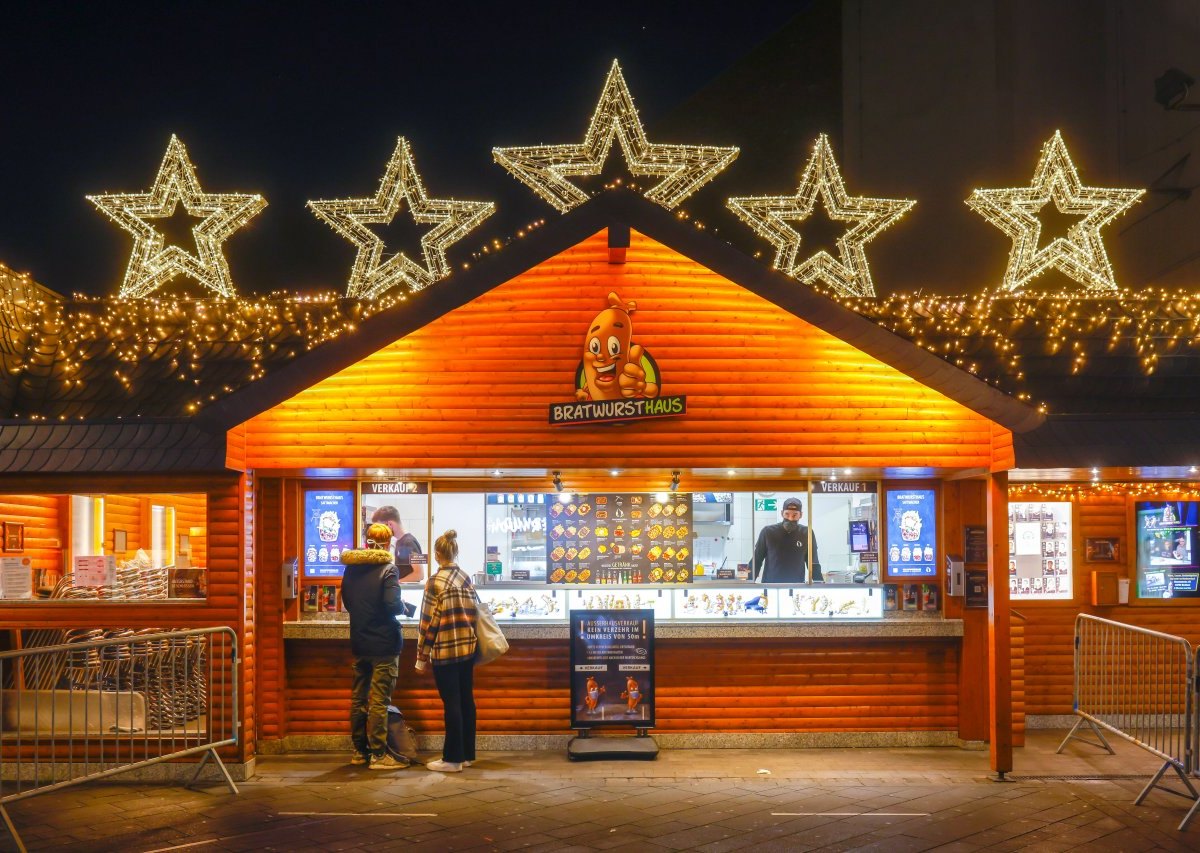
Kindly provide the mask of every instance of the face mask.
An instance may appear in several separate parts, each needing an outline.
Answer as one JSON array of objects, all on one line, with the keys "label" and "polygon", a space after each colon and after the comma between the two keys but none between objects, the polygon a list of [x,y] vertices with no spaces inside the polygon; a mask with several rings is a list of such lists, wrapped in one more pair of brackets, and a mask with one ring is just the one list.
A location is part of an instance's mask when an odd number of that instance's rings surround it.
[{"label": "face mask", "polygon": [[782,522],[784,530],[790,533],[794,533],[798,528],[800,524],[796,521],[785,520]]}]

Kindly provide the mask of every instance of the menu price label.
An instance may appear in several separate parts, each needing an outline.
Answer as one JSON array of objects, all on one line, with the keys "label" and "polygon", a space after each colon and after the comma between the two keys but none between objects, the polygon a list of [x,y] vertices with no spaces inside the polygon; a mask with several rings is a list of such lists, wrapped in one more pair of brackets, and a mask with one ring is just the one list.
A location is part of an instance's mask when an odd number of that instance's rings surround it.
[{"label": "menu price label", "polygon": [[936,526],[936,494],[934,490],[915,489],[911,490],[888,490],[886,498],[888,525],[888,554],[887,567],[889,575],[909,577],[937,576],[935,553],[937,537]]},{"label": "menu price label", "polygon": [[6,557],[0,559],[0,595],[5,599],[31,599],[33,588],[32,568],[31,557]]},{"label": "menu price label", "polygon": [[547,506],[547,575],[549,583],[678,583],[692,581],[692,497],[690,493],[659,495],[635,493],[599,493],[585,495],[575,494],[568,503],[556,501]]},{"label": "menu price label", "polygon": [[980,564],[988,562],[987,526],[966,525],[964,529],[964,562]]},{"label": "menu price label", "polygon": [[75,587],[88,587],[111,586],[115,585],[116,577],[116,570],[115,557],[111,556],[77,556],[73,558],[73,583]]}]

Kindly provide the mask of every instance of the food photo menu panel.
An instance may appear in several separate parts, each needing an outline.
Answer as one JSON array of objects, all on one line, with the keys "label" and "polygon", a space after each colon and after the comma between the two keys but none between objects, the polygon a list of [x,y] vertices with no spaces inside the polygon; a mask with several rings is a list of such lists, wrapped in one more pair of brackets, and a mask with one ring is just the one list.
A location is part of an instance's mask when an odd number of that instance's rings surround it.
[{"label": "food photo menu panel", "polygon": [[692,497],[690,493],[673,493],[666,495],[628,493],[573,494],[568,501],[556,500],[547,506],[547,580],[551,583],[628,584],[644,583],[686,583],[692,580]]},{"label": "food photo menu panel", "polygon": [[911,490],[888,490],[886,498],[888,548],[887,569],[889,575],[900,577],[932,577],[937,575],[936,550],[937,535],[936,528],[936,494],[934,490],[915,489]]}]

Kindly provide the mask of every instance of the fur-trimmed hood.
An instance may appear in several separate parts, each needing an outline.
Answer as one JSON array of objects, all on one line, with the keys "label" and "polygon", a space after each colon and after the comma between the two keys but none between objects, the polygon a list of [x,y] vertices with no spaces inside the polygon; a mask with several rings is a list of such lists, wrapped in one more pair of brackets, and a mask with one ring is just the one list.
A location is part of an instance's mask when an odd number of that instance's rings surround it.
[{"label": "fur-trimmed hood", "polygon": [[369,565],[386,564],[392,562],[393,556],[390,551],[382,549],[372,548],[374,549],[348,549],[341,552],[340,561],[346,565]]}]

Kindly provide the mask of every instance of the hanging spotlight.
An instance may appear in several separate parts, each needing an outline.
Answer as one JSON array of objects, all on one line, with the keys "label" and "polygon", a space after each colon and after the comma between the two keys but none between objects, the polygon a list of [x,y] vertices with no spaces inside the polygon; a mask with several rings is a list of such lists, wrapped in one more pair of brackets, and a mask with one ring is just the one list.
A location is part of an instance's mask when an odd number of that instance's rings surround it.
[{"label": "hanging spotlight", "polygon": [[671,471],[671,491],[675,492],[679,490],[679,471]]},{"label": "hanging spotlight", "polygon": [[561,493],[564,487],[561,479],[559,471],[553,471],[553,484],[557,492]]}]

